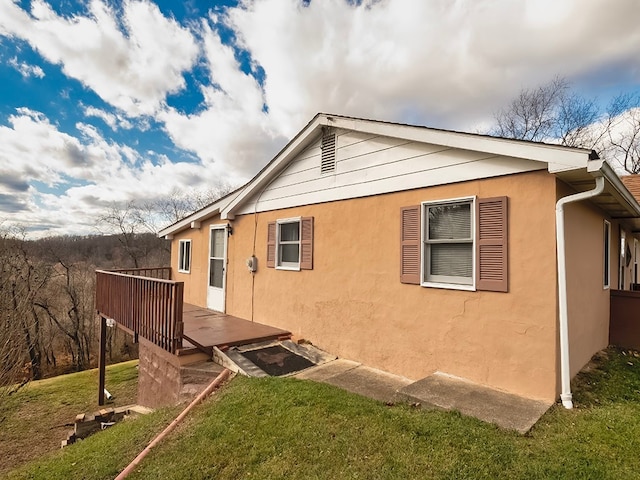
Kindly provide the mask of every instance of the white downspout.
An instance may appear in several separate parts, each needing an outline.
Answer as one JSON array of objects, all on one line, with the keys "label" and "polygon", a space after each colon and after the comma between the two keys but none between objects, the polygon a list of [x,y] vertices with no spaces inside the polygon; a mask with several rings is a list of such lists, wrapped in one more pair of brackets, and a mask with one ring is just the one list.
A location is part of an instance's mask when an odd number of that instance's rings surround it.
[{"label": "white downspout", "polygon": [[562,403],[565,408],[569,409],[573,409],[572,395],[570,385],[570,368],[568,322],[567,291],[564,216],[564,205],[570,203],[584,200],[598,195],[604,191],[604,176],[599,176],[594,180],[596,181],[595,188],[586,192],[582,192],[564,197],[558,200],[556,204],[556,230],[557,252],[558,276],[559,322],[560,337],[561,383],[562,388],[561,397]]}]

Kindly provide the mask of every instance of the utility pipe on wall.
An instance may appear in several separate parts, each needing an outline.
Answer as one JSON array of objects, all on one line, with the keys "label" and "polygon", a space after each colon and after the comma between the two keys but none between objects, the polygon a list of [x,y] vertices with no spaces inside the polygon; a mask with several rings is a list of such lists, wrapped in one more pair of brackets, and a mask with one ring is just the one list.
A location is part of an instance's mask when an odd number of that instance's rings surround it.
[{"label": "utility pipe on wall", "polygon": [[230,376],[232,372],[225,368],[206,388],[206,389],[197,396],[172,422],[169,426],[168,426],[153,440],[149,444],[114,480],[121,480],[125,479],[156,445],[174,429],[187,415],[191,410],[208,396],[222,383]]},{"label": "utility pipe on wall", "polygon": [[558,278],[559,320],[561,382],[562,389],[561,394],[561,398],[563,406],[568,409],[573,409],[572,395],[570,385],[571,373],[570,375],[570,368],[568,324],[567,289],[565,241],[564,210],[564,205],[566,204],[580,201],[594,197],[602,193],[604,189],[604,177],[600,176],[595,179],[596,183],[594,189],[588,191],[570,195],[559,199],[556,204],[556,230],[557,252]]}]

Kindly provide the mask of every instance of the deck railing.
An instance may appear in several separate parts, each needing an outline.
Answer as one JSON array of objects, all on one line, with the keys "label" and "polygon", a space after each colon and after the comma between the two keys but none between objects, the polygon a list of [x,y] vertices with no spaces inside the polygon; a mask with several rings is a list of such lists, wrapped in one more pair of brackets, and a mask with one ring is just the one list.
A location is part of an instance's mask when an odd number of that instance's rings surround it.
[{"label": "deck railing", "polygon": [[183,301],[184,283],[169,280],[171,268],[142,268],[144,269],[96,270],[96,307],[98,314],[114,320],[128,330],[148,340],[167,351],[174,353],[182,347],[183,329]]},{"label": "deck railing", "polygon": [[141,277],[148,277],[158,279],[171,280],[171,267],[148,267],[146,268],[140,268],[118,269],[109,269],[108,272],[115,273],[121,273],[123,274]]}]

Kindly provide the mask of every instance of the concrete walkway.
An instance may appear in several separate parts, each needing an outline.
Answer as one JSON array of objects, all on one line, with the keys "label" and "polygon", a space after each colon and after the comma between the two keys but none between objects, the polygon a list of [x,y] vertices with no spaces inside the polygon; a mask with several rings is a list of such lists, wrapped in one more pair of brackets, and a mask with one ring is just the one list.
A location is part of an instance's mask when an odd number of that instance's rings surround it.
[{"label": "concrete walkway", "polygon": [[412,384],[411,380],[368,367],[356,362],[342,359],[338,359],[328,363],[307,369],[295,375],[296,378],[305,379],[331,384],[345,390],[383,402],[394,402],[397,390]]},{"label": "concrete walkway", "polygon": [[499,391],[458,378],[437,372],[421,380],[414,382],[408,379],[368,367],[356,362],[342,359],[337,360],[305,370],[295,375],[296,378],[305,379],[332,384],[345,390],[388,403],[403,401],[410,403],[418,403],[425,408],[437,408],[447,410],[456,410],[463,414],[494,424],[506,429],[512,429],[526,434],[553,403],[532,400]]}]

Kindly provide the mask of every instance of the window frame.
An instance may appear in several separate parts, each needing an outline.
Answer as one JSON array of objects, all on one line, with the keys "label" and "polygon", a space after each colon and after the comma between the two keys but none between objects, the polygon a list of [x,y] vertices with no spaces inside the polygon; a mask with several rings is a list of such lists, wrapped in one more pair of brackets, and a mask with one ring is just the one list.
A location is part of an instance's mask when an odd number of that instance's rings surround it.
[{"label": "window frame", "polygon": [[[421,238],[420,285],[424,287],[449,289],[471,291],[476,291],[476,225],[477,221],[476,216],[476,204],[477,196],[469,196],[465,197],[461,197],[438,200],[421,201],[420,219],[421,223]],[[429,269],[431,257],[428,245],[439,243],[456,243],[454,244],[466,243],[471,245],[472,257],[472,269],[470,283],[459,283],[455,281],[458,277],[436,276],[438,278],[428,278]],[[428,208],[435,206],[453,205],[456,204],[470,204],[470,239],[455,239],[460,241],[444,241],[430,242],[427,237],[429,225],[428,220]]]},{"label": "window frame", "polygon": [[[291,217],[293,218],[276,219],[276,226],[275,251],[275,268],[279,270],[299,271],[301,270],[300,265],[302,250],[301,252],[302,240],[302,217]],[[298,241],[287,241],[282,243],[280,239],[280,226],[284,224],[298,223]],[[281,245],[285,244],[288,245],[294,244],[298,244],[298,262],[283,262],[281,259]]]},{"label": "window frame", "polygon": [[633,263],[633,272],[632,276],[634,285],[638,284],[638,248],[639,244],[638,239],[634,237]]},{"label": "window frame", "polygon": [[610,289],[611,285],[611,224],[608,220],[604,220],[603,251],[603,289]]},{"label": "window frame", "polygon": [[[192,249],[192,239],[180,239],[178,246],[178,273],[184,273],[189,274],[190,272],[191,261]],[[188,245],[187,268],[185,268],[185,249],[184,251],[186,245]]]}]

